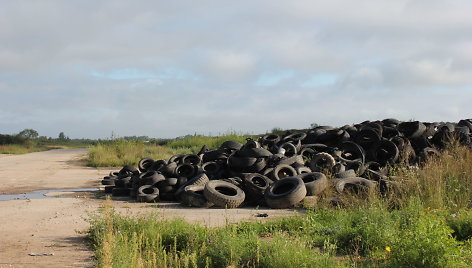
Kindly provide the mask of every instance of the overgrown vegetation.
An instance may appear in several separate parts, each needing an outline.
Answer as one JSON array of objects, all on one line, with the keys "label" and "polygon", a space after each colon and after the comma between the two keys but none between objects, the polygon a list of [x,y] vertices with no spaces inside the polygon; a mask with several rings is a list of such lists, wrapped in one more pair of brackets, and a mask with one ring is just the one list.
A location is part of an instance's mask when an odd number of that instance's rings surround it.
[{"label": "overgrown vegetation", "polygon": [[115,167],[127,165],[135,165],[141,158],[150,157],[156,159],[164,159],[178,153],[192,153],[189,149],[184,148],[178,149],[173,149],[169,147],[146,143],[141,141],[132,141],[121,139],[110,141],[103,141],[90,148],[88,159],[88,165],[95,167],[109,167],[113,166]]},{"label": "overgrown vegetation", "polygon": [[136,140],[117,139],[108,141],[102,141],[90,148],[88,160],[88,165],[95,167],[113,166],[136,165],[139,160],[143,158],[148,157],[155,159],[165,159],[177,154],[184,154],[197,153],[205,144],[210,148],[218,148],[224,141],[233,140],[244,142],[248,136],[239,135],[234,133],[229,133],[222,136],[212,137],[199,135],[191,136],[187,136],[170,140],[155,140],[148,142]]},{"label": "overgrown vegetation", "polygon": [[11,135],[5,134],[0,134],[0,154],[22,154],[62,148],[83,148],[97,143],[97,140],[83,139],[71,139],[65,136],[63,132],[60,133],[58,138],[53,138],[39,135],[37,131],[33,129],[26,129],[16,134]]},{"label": "overgrown vegetation", "polygon": [[418,169],[398,168],[391,171],[398,175],[396,184],[386,196],[374,194],[360,199],[351,195],[340,196],[343,204],[334,206],[328,201],[333,192],[327,192],[321,201],[304,215],[274,220],[262,223],[248,222],[216,228],[207,228],[186,223],[179,219],[168,221],[160,219],[158,214],[137,218],[121,216],[113,212],[108,202],[101,213],[92,218],[89,234],[96,253],[98,267],[358,267],[472,267],[472,259],[472,156],[470,149],[453,144],[438,157],[430,159]]}]

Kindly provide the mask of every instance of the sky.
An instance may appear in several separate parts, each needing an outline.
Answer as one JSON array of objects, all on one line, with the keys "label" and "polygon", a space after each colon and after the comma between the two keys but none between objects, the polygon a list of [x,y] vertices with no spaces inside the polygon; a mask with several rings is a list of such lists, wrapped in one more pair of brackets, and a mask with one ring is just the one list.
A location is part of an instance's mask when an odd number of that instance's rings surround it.
[{"label": "sky", "polygon": [[71,138],[100,138],[140,135],[159,138],[169,138],[191,134],[217,135],[233,131],[240,133],[258,134],[267,132],[274,128],[306,128],[313,124],[337,126],[387,118],[427,121],[455,121],[472,116],[472,0],[417,0],[245,1],[88,1],[36,1],[0,0],[0,134],[13,134],[27,128],[35,129],[43,136],[57,137],[61,131]]}]

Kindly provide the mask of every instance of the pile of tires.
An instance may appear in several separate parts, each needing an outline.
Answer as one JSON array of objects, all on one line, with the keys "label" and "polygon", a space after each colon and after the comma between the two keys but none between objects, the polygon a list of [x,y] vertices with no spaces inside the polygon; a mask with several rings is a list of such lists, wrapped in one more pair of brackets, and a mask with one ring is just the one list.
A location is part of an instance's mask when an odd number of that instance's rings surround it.
[{"label": "pile of tires", "polygon": [[[320,196],[330,186],[337,193],[358,194],[373,191],[379,191],[384,194],[395,181],[390,179],[389,168],[398,164],[413,166],[421,165],[425,160],[438,154],[452,138],[467,146],[471,146],[472,119],[461,120],[457,123],[431,123],[415,121],[401,122],[394,119],[386,119],[381,121],[367,121],[357,124],[335,128],[327,126],[319,126],[304,132],[288,133],[284,135],[270,134],[262,136],[257,140],[247,139],[245,144],[234,141],[226,141],[218,149],[211,149],[205,146],[196,154],[175,155],[168,159],[155,160],[148,158],[141,159],[136,167],[126,166],[116,172],[112,172],[102,180],[106,193],[110,193],[114,196],[129,196],[141,202],[154,202],[159,200],[180,201],[183,205],[195,207],[209,207],[213,206],[233,208],[245,205],[258,206],[268,206],[272,208],[287,208],[295,206],[309,196]],[[325,174],[330,174],[329,180]]]}]

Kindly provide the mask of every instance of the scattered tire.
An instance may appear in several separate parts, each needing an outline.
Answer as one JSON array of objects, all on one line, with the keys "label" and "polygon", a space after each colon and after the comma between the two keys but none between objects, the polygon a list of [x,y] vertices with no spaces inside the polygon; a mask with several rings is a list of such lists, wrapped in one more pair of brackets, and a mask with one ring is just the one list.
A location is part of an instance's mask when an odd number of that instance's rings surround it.
[{"label": "scattered tire", "polygon": [[152,165],[154,164],[154,160],[150,158],[142,158],[138,163],[138,170],[141,172],[145,172],[151,169]]},{"label": "scattered tire", "polygon": [[376,186],[375,182],[369,180],[361,177],[353,177],[355,178],[351,178],[341,179],[337,182],[335,187],[337,192],[340,193],[346,192],[348,191],[355,194],[364,193],[369,192],[375,189]]},{"label": "scattered tire", "polygon": [[316,154],[313,159],[309,162],[309,166],[311,170],[316,171],[322,171],[326,169],[330,169],[334,167],[336,163],[335,158],[328,153],[322,152],[317,154]]},{"label": "scattered tire", "polygon": [[146,185],[139,187],[137,190],[137,201],[142,202],[151,202],[155,201],[158,197],[159,196],[159,192],[158,188],[155,187],[150,185]]},{"label": "scattered tire", "polygon": [[321,194],[328,186],[328,180],[326,176],[322,173],[318,172],[314,172],[310,173],[307,173],[296,176],[299,178],[304,182],[306,189],[306,196],[312,196]]},{"label": "scattered tire", "polygon": [[219,180],[214,180],[207,183],[204,188],[204,195],[207,200],[212,203],[216,206],[227,208],[234,208],[238,207],[243,203],[245,198],[245,194],[242,189],[228,182],[223,181]]},{"label": "scattered tire", "polygon": [[279,164],[272,170],[270,174],[270,178],[274,181],[277,181],[282,179],[286,177],[292,177],[297,175],[297,173],[295,169],[291,166],[286,164]]},{"label": "scattered tire", "polygon": [[304,183],[302,179],[294,177],[287,177],[280,180],[276,181],[270,186],[265,190],[264,197],[266,202],[269,207],[274,208],[287,208],[292,207],[301,202],[306,195],[307,191]]},{"label": "scattered tire", "polygon": [[181,198],[182,204],[187,206],[194,207],[210,207],[214,205],[214,204],[208,201],[205,197],[203,193],[204,193],[204,186],[202,185],[191,185],[185,187],[183,193],[181,194]]},{"label": "scattered tire", "polygon": [[130,189],[128,188],[115,187],[114,189],[113,187],[111,194],[112,192],[112,196],[120,197],[123,196],[129,196],[130,192]]}]

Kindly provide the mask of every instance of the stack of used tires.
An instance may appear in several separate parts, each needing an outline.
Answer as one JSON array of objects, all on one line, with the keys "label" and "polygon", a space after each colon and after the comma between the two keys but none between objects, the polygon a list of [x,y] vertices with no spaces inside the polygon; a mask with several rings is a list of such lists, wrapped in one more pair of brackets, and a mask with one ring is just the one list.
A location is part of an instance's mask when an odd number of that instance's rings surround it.
[{"label": "stack of used tires", "polygon": [[[179,201],[188,206],[203,207],[215,206],[233,208],[245,205],[261,205],[273,208],[287,208],[295,206],[308,196],[320,196],[330,185],[339,193],[347,192],[357,194],[372,191],[379,191],[384,194],[395,182],[389,178],[389,167],[399,164],[413,166],[418,165],[439,153],[451,139],[455,139],[465,146],[471,146],[472,119],[461,120],[457,123],[430,123],[415,121],[401,122],[394,119],[386,119],[381,121],[366,121],[358,124],[334,128],[326,126],[319,126],[305,132],[289,133],[285,135],[267,134],[256,140],[250,139],[244,144],[234,141],[226,141],[218,149],[211,149],[205,146],[196,154],[176,155],[166,160],[155,160],[148,158],[140,160],[136,168],[132,166],[125,166],[117,172],[112,172],[102,180],[106,192],[116,196],[130,196],[141,202],[151,202],[159,200]],[[325,175],[330,173],[330,179]]]}]

